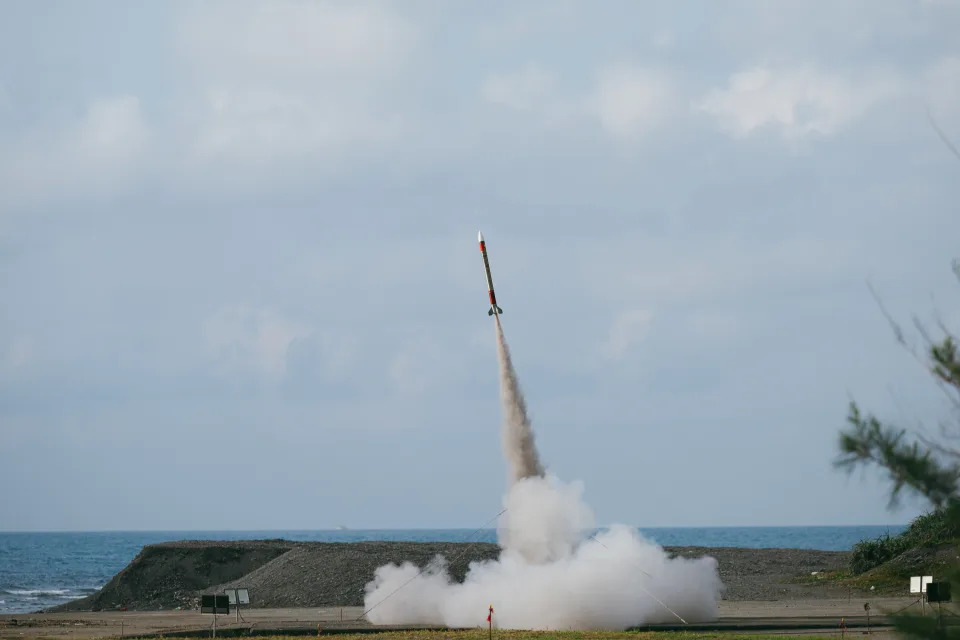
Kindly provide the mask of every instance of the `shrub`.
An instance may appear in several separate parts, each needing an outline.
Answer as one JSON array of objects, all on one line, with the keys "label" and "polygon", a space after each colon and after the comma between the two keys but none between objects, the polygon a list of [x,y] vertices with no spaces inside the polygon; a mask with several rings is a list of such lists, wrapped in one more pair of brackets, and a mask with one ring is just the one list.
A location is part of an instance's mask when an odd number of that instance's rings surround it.
[{"label": "shrub", "polygon": [[862,540],[854,546],[850,567],[853,574],[861,574],[888,561],[910,549],[920,547],[933,546],[957,540],[960,536],[960,503],[952,503],[946,507],[918,516],[905,531],[895,536],[885,534],[872,540]]}]

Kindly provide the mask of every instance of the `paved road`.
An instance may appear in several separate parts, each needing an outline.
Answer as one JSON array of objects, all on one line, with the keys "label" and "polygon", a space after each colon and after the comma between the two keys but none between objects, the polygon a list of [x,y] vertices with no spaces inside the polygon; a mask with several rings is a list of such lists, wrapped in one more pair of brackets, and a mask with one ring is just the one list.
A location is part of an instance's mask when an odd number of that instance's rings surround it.
[{"label": "paved road", "polygon": [[[115,612],[0,615],[0,639],[39,637],[61,639],[75,639],[194,631],[206,633],[212,629],[214,616],[193,611],[169,611],[148,612]],[[839,635],[840,618],[846,619],[848,628],[854,629],[867,623],[862,599],[832,599],[752,602],[721,601],[718,608],[719,620],[708,625],[693,625],[689,628],[736,629],[747,631],[760,631],[775,627],[818,631],[823,634],[833,628],[832,635]],[[234,614],[217,616],[218,630],[239,627],[267,629],[304,629],[352,627],[372,627],[366,620],[356,620],[363,614],[360,607],[327,608],[253,609],[241,611],[242,620],[238,622]],[[879,598],[870,600],[872,624],[883,624],[885,614],[909,607],[918,610],[920,606],[914,598]]]}]

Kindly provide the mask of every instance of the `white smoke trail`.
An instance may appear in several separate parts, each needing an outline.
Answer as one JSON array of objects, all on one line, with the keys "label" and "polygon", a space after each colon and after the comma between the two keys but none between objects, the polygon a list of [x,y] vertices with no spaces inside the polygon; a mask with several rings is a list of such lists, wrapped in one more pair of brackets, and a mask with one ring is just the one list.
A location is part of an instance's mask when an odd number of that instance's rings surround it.
[{"label": "white smoke trail", "polygon": [[715,558],[669,558],[662,548],[629,527],[619,524],[592,537],[587,534],[595,528],[593,512],[582,500],[582,484],[566,484],[543,472],[509,352],[497,317],[497,336],[505,419],[503,435],[504,452],[511,467],[512,483],[504,499],[505,513],[498,527],[498,540],[503,552],[497,560],[471,563],[463,584],[450,578],[445,559],[439,556],[423,573],[411,563],[383,565],[375,571],[374,579],[366,585],[365,606],[368,620],[375,624],[433,624],[454,627],[473,627],[485,624],[488,604],[494,607],[494,625],[499,628],[532,629],[617,630],[640,624],[676,621],[678,616],[689,622],[715,620],[721,586]]},{"label": "white smoke trail", "polygon": [[513,366],[509,348],[506,342],[499,319],[499,315],[495,315],[496,321],[496,332],[500,373],[501,398],[504,414],[502,433],[503,449],[511,471],[511,484],[523,478],[534,476],[542,476],[544,472],[535,444],[535,440],[528,416],[525,401]]}]

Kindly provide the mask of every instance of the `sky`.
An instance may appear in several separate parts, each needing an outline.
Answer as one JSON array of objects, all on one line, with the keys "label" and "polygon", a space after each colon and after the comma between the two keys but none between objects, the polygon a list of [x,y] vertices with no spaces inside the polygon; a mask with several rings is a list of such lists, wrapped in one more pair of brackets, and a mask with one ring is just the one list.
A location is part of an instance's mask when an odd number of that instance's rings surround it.
[{"label": "sky", "polygon": [[546,467],[561,480],[581,482],[598,522],[653,526],[903,524],[925,508],[919,499],[888,510],[889,485],[877,470],[846,474],[832,467],[850,399],[894,424],[933,430],[952,415],[922,364],[897,342],[869,286],[915,342],[914,315],[930,327],[960,325],[960,286],[951,270],[959,230],[960,164],[930,123],[960,145],[960,4],[945,0],[851,0],[847,2],[460,2],[125,2],[4,3],[0,25],[0,530],[267,529],[481,527],[501,509],[508,474],[499,443],[500,413],[495,340],[476,237],[484,232],[504,325]]}]

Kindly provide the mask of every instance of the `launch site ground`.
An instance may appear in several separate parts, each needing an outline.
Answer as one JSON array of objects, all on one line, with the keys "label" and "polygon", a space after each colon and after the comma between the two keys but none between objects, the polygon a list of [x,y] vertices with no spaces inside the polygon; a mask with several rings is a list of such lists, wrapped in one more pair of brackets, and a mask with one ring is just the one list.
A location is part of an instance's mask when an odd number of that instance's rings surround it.
[{"label": "launch site ground", "polygon": [[[845,623],[844,636],[863,635],[868,631],[863,598],[837,598],[833,599],[763,601],[722,601],[718,603],[719,620],[709,623],[652,625],[643,629],[659,631],[658,637],[703,637],[704,632],[731,634],[781,635],[795,636],[805,634],[821,637],[841,637],[841,618]],[[212,637],[213,616],[195,611],[164,611],[9,614],[0,616],[0,638],[57,638],[142,637]],[[282,608],[241,610],[242,620],[238,622],[234,613],[217,616],[217,637],[249,636],[297,636],[314,635],[318,632],[343,634],[351,631],[362,634],[364,638],[404,638],[425,637],[449,639],[487,636],[484,612],[478,613],[478,630],[450,631],[427,633],[432,627],[377,627],[363,620],[357,621],[364,611],[361,607],[328,607],[324,608]],[[904,609],[921,611],[916,597],[870,598],[870,637],[888,637],[892,635],[886,614]],[[544,637],[615,638],[618,634],[513,632],[494,629],[494,636],[508,638]],[[943,609],[944,621],[954,622],[953,613]],[[927,615],[935,615],[937,611],[927,604]],[[403,634],[376,633],[403,629]],[[635,632],[621,637],[638,637]],[[689,632],[676,635],[672,631]]]}]

